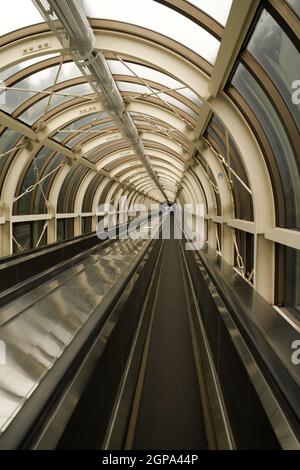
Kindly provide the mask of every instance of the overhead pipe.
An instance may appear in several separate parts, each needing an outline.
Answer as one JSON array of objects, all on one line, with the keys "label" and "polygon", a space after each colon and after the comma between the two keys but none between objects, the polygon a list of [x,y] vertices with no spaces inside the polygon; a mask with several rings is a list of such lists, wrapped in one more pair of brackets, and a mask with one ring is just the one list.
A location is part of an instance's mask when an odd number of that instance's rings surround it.
[{"label": "overhead pipe", "polygon": [[150,177],[154,182],[166,201],[168,201],[168,198],[160,183],[157,175],[153,168],[149,157],[146,152],[144,145],[132,118],[130,114],[126,109],[124,101],[109,68],[103,53],[96,50],[94,33],[89,23],[83,8],[81,0],[32,0],[41,13],[52,30],[84,75],[101,101],[106,111],[110,113],[123,136],[128,140],[136,155],[141,161]]}]

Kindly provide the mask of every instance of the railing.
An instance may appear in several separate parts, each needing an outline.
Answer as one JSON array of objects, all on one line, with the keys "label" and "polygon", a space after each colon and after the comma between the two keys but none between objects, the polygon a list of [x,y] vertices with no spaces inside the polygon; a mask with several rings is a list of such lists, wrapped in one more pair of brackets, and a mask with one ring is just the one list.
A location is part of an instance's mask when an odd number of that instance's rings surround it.
[{"label": "railing", "polygon": [[[72,341],[65,352],[59,358],[0,438],[0,448],[6,449],[25,448],[53,449],[57,447],[98,448],[104,437],[120,381],[125,368],[127,359],[138,322],[140,313],[154,268],[161,243],[160,239],[150,241],[132,264],[130,270],[123,275],[111,289],[106,297],[95,310],[92,316]],[[94,404],[92,413],[87,413],[90,402]],[[76,425],[80,421],[80,431]]]},{"label": "railing", "polygon": [[[105,246],[113,240],[101,241],[97,236],[96,232],[92,233],[80,236],[74,238],[35,249],[0,259],[0,306],[33,288],[34,288],[76,263],[83,257],[87,256],[87,250],[91,250],[96,249],[100,246]],[[128,223],[117,226],[117,232],[120,233],[128,227]]]},{"label": "railing", "polygon": [[215,365],[237,447],[242,449],[269,448],[299,449],[300,386],[300,370],[291,361],[291,343],[300,336],[251,286],[233,271],[218,255],[201,251],[186,251],[185,253]]}]

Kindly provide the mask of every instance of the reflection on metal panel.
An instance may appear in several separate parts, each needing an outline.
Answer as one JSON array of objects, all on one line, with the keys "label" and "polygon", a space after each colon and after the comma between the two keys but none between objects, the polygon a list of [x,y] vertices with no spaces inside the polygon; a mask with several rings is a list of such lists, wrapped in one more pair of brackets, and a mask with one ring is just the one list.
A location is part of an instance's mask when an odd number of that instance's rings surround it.
[{"label": "reflection on metal panel", "polygon": [[[0,339],[6,348],[6,361],[0,368],[0,432],[4,431],[55,363],[102,302],[112,287],[118,280],[130,267],[138,255],[148,242],[144,240],[127,240],[116,242],[108,248],[90,256],[74,267],[69,269],[47,284],[24,296],[19,300],[0,310],[0,317],[2,324],[0,328]],[[7,317],[7,309],[10,313]]]}]

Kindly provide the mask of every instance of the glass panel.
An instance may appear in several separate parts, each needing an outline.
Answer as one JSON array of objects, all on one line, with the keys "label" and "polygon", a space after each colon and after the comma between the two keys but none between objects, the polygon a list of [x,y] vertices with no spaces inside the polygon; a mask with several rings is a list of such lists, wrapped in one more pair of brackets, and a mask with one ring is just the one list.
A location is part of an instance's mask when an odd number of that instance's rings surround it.
[{"label": "glass panel", "polygon": [[63,241],[71,238],[74,237],[74,220],[73,218],[69,218],[67,219],[58,219],[57,222],[57,242]]},{"label": "glass panel", "polygon": [[90,115],[88,115],[73,122],[67,126],[63,128],[54,136],[54,140],[61,142],[69,136],[71,136],[73,132],[90,123],[97,118],[97,120],[103,119],[104,117],[108,117],[108,113],[104,112],[102,113],[94,113]]},{"label": "glass panel", "polygon": [[96,191],[104,177],[103,175],[99,174],[95,174],[95,175],[89,185],[85,193],[82,206],[82,212],[91,212],[92,210],[93,199],[95,195]]},{"label": "glass panel", "polygon": [[47,245],[47,228],[44,232],[42,238],[40,238],[43,232],[45,221],[33,221],[35,222],[17,223],[13,223],[13,234],[16,241],[13,241],[13,253],[18,253],[30,250],[36,248],[39,241],[38,248]]},{"label": "glass panel", "polygon": [[[46,206],[44,195],[48,198],[50,188],[54,178],[59,170],[58,170],[43,181],[38,187],[36,193],[33,193],[34,201],[34,213],[47,213],[48,209]],[[56,154],[51,157],[50,161],[43,173],[43,176],[45,176],[58,167],[65,157],[60,154]]]},{"label": "glass panel", "polygon": [[[27,188],[36,183],[37,179],[37,175],[35,173],[35,166],[40,171],[46,160],[49,156],[52,151],[48,147],[43,147],[36,156],[35,160],[35,164],[33,160],[28,169],[24,178],[21,186],[20,191],[17,195],[21,194],[26,191]],[[31,214],[34,213],[34,209],[32,206],[32,202],[33,192],[29,192],[31,193],[26,194],[21,198],[14,204],[14,214],[17,215]],[[38,179],[42,178],[40,175]]]},{"label": "glass panel", "polygon": [[6,69],[0,72],[0,82],[6,80],[21,71],[37,63],[42,62],[54,57],[58,56],[58,54],[48,54],[46,55],[45,55],[26,60]]},{"label": "glass panel", "polygon": [[[36,73],[17,83],[6,92],[5,103],[1,104],[0,101],[0,108],[6,112],[11,113],[17,109],[20,105],[40,91],[50,88],[54,84],[59,66],[55,66],[49,67]],[[57,83],[61,83],[67,80],[83,76],[75,64],[70,62],[63,64]],[[15,90],[15,88],[22,88],[24,91]]]},{"label": "glass panel", "polygon": [[16,223],[14,224],[13,225],[13,235],[17,243],[14,240],[13,245],[13,253],[17,253],[28,250],[32,248],[31,231],[31,224],[29,223]]},{"label": "glass panel", "polygon": [[[49,96],[37,102],[31,106],[17,118],[21,120],[21,121],[29,125],[32,125],[42,117],[49,100]],[[53,95],[51,101],[51,105],[50,103],[49,111],[63,103],[73,99],[70,97],[66,97],[58,95]]]},{"label": "glass panel", "polygon": [[232,0],[189,0],[189,3],[191,3],[214,19],[223,26],[225,26],[227,21],[228,16],[232,5]]},{"label": "glass panel", "polygon": [[123,75],[134,76],[134,74],[143,79],[149,80],[160,84],[167,88],[176,89],[176,91],[189,99],[198,106],[200,107],[204,104],[200,99],[195,93],[180,82],[165,74],[159,71],[153,69],[149,67],[137,64],[125,62],[129,67],[132,71],[132,72],[123,64],[119,61],[115,60],[107,60],[108,64],[113,75]]},{"label": "glass panel", "polygon": [[292,96],[293,88],[293,82],[300,79],[300,66],[299,53],[283,30],[265,9],[260,18],[253,35],[248,45],[248,50],[255,58],[265,70],[272,80],[285,100],[289,108],[291,113],[294,117],[298,127],[300,130],[300,109],[298,105],[293,104]]},{"label": "glass panel", "polygon": [[[43,116],[44,110],[47,105],[49,100],[49,95],[36,103],[19,116],[19,119],[27,124],[31,125],[37,121]],[[82,84],[60,90],[59,93],[62,93],[78,95],[78,97],[82,97],[93,93],[92,87],[88,84]],[[68,101],[72,100],[76,98],[75,96],[69,96],[53,95],[50,104],[49,111],[62,104]]]},{"label": "glass panel", "polygon": [[285,0],[290,6],[299,17],[300,19],[300,0]]},{"label": "glass panel", "polygon": [[219,41],[202,28],[192,21],[173,10],[151,0],[143,0],[141,9],[141,0],[128,0],[125,2],[122,0],[103,0],[97,3],[93,0],[84,0],[83,3],[87,16],[91,18],[98,18],[126,22],[150,29],[169,37],[174,40],[180,42],[185,46],[197,53],[213,65],[217,55],[219,45]]},{"label": "glass panel", "polygon": [[[251,276],[254,268],[254,237],[252,234],[242,231],[236,229],[235,231],[237,244],[238,248],[238,253],[235,248],[235,266],[241,273],[243,275],[253,284],[253,276]],[[242,258],[237,258],[240,256]]]},{"label": "glass panel", "polygon": [[[252,196],[250,194],[244,187],[233,172],[231,175],[234,204],[235,218],[243,220],[254,221]],[[241,179],[249,188],[249,182],[236,146],[235,145],[232,138],[230,136],[230,167]],[[224,136],[222,141],[220,137],[211,127],[208,127],[207,134],[208,139],[217,152],[221,154],[226,159],[226,146],[224,142],[225,138]],[[224,169],[228,176],[229,172],[225,164]]]},{"label": "glass panel", "polygon": [[70,238],[74,237],[74,219],[72,218],[70,218],[65,220],[66,226],[66,239],[70,239]]},{"label": "glass panel", "polygon": [[[112,74],[117,75],[124,75],[133,76],[135,74],[144,79],[150,80],[161,84],[169,88],[176,88],[184,85],[180,82],[165,74],[152,68],[142,65],[129,62],[125,62],[129,68],[121,62],[117,60],[107,60],[108,64]],[[134,73],[129,70],[130,68]]]},{"label": "glass panel", "polygon": [[57,242],[59,242],[65,240],[65,220],[63,219],[58,219],[57,222]]},{"label": "glass panel", "polygon": [[[0,153],[1,155],[14,148],[22,136],[18,133],[10,129],[6,129],[2,135],[0,137]],[[11,154],[6,154],[8,155],[0,156],[0,189],[2,188],[3,180],[3,176],[4,178],[3,172],[4,166],[8,159],[10,155]]]},{"label": "glass panel", "polygon": [[82,234],[87,234],[92,232],[92,217],[88,216],[89,217],[83,217],[82,220]]},{"label": "glass panel", "polygon": [[72,167],[63,182],[59,195],[58,199],[57,212],[61,214],[64,213],[74,213],[74,208],[75,198],[82,180],[86,175],[89,171],[89,169],[83,166],[77,161]]},{"label": "glass panel", "polygon": [[0,16],[0,36],[24,27],[35,24],[40,23],[44,21],[37,9],[33,4],[31,0],[10,0],[5,2],[5,7],[4,7]]},{"label": "glass panel", "polygon": [[220,129],[223,135],[225,135],[225,128],[223,122],[219,119],[217,115],[214,114],[212,118],[212,122]]},{"label": "glass panel", "polygon": [[232,84],[244,98],[256,115],[266,135],[273,150],[282,179],[286,205],[286,228],[296,228],[300,229],[300,182],[299,167],[284,128],[271,103],[259,85],[242,64],[240,64],[233,78]]},{"label": "glass panel", "polygon": [[[147,87],[143,85],[126,82],[121,82],[116,82],[118,87],[121,92],[128,92],[133,93],[137,95],[143,94],[145,95],[149,95],[153,98],[159,99],[160,97],[165,101],[171,105],[177,107],[186,113],[190,115],[195,119],[197,118],[197,114],[193,111],[187,106],[180,101],[173,97],[165,93],[161,93],[157,96],[155,95],[151,95],[151,91]],[[156,89],[152,88],[155,93],[159,91]]]},{"label": "glass panel", "polygon": [[254,216],[253,203],[252,196],[241,183],[235,175],[236,173],[242,181],[250,188],[250,185],[247,174],[245,170],[243,162],[236,145],[234,141],[230,135],[229,140],[230,162],[231,169],[235,172],[235,174],[231,173],[231,179],[233,183],[234,197],[235,201],[239,200],[239,204],[236,203],[236,218],[249,221],[254,221]]},{"label": "glass panel", "polygon": [[285,301],[285,307],[293,309],[293,311],[298,317],[300,320],[300,251],[286,246],[286,270]]},{"label": "glass panel", "polygon": [[93,138],[97,137],[97,133],[98,134],[105,129],[113,128],[114,124],[113,122],[105,122],[105,123],[98,125],[94,126],[90,128],[85,131],[81,132],[76,136],[67,142],[67,147],[72,148],[83,140],[87,138]]}]

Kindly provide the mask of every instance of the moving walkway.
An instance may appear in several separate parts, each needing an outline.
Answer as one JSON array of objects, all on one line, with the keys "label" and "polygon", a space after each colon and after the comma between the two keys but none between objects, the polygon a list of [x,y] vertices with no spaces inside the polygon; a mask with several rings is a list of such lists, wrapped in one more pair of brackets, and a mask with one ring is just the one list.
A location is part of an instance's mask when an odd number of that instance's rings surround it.
[{"label": "moving walkway", "polygon": [[[6,346],[6,364],[1,369],[1,425],[0,448],[60,449],[193,449],[204,450],[208,449],[299,448],[299,374],[296,367],[284,357],[285,346],[298,335],[282,318],[269,316],[267,325],[261,323],[268,305],[259,297],[250,297],[246,284],[207,252],[185,251],[185,240],[140,239],[118,240],[99,243],[92,235],[76,240],[41,250],[32,255],[29,264],[34,271],[25,276],[26,256],[19,256],[2,264],[3,273],[18,268],[19,279],[11,277],[10,286],[1,293],[0,334]],[[279,327],[284,336],[278,341],[276,334]]]}]

